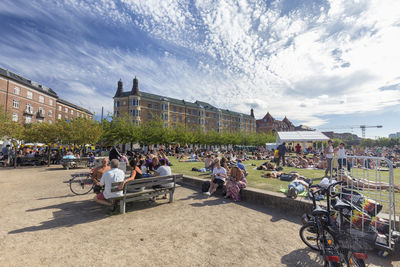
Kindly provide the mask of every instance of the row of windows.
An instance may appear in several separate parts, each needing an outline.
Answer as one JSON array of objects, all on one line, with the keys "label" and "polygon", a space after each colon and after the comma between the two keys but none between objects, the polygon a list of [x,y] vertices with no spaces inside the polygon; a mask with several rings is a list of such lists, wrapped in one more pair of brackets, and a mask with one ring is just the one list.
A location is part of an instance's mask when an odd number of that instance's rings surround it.
[{"label": "row of windows", "polygon": [[[21,92],[20,87],[16,86],[15,86],[13,91],[15,95],[20,95]],[[33,93],[32,91],[27,91],[26,96],[28,99],[32,99],[34,98]],[[41,95],[38,96],[38,101],[41,103],[45,103],[45,97]],[[53,99],[49,99],[48,105],[53,106]]]},{"label": "row of windows", "polygon": [[[29,102],[28,104],[27,102],[25,111],[28,113],[32,114],[34,113],[34,109],[32,105]],[[20,105],[20,104],[19,100],[14,99],[13,102],[13,108],[18,109],[19,109]],[[39,111],[41,115],[45,116],[46,114],[45,110],[41,107],[39,107],[38,110]],[[83,118],[85,117],[85,115],[82,113],[77,112],[77,116],[79,117],[79,116]],[[52,117],[53,115],[53,110],[49,110],[48,113],[49,117]],[[74,113],[74,112],[71,108],[70,113],[72,116]],[[62,107],[60,105],[59,107],[59,111],[62,111]],[[68,109],[66,108],[65,107],[65,112],[68,113]],[[90,118],[88,117],[90,116],[86,115],[86,118]],[[140,116],[138,113],[136,116]]]},{"label": "row of windows", "polygon": [[[30,114],[32,114],[34,113],[34,109],[32,105],[29,102],[28,104],[27,102],[25,111]],[[18,109],[19,109],[20,106],[19,101],[14,99],[13,102],[13,108]],[[41,107],[39,107],[38,110],[40,114],[44,116],[45,114],[45,110]],[[48,114],[51,117],[53,115],[53,111],[49,109]]]},{"label": "row of windows", "polygon": [[[18,122],[19,121],[19,117],[18,113],[14,112],[12,114],[12,119],[14,122]],[[28,124],[32,122],[32,116],[30,115],[25,115],[25,124],[26,122]],[[39,118],[35,119],[40,123],[43,122],[43,118]],[[48,120],[48,121],[51,125],[53,122],[52,120]]]}]

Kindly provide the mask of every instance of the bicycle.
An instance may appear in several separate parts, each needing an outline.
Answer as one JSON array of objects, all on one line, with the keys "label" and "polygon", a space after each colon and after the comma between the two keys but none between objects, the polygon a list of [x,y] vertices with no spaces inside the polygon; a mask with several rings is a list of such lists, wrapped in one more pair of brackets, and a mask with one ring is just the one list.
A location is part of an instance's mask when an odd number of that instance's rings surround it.
[{"label": "bicycle", "polygon": [[[366,265],[364,261],[367,257],[367,254],[362,252],[365,247],[357,247],[356,244],[360,241],[365,241],[365,236],[362,235],[357,237],[348,229],[344,229],[345,224],[344,220],[343,211],[352,209],[351,205],[343,202],[338,198],[336,197],[333,207],[337,212],[339,222],[337,223],[331,214],[331,188],[343,182],[339,182],[332,184],[325,190],[320,188],[316,192],[311,189],[319,186],[316,185],[310,186],[309,195],[313,202],[313,209],[312,216],[306,214],[305,223],[301,228],[299,232],[302,241],[309,247],[314,250],[318,251],[324,256],[325,266],[340,266],[344,263],[348,266],[357,266],[362,267]],[[323,193],[327,195],[327,209],[322,208],[316,204],[315,195],[318,193]]]},{"label": "bicycle", "polygon": [[71,174],[72,178],[69,181],[70,190],[75,194],[78,195],[83,195],[87,194],[92,191],[96,183],[94,183],[93,176],[94,169],[92,169],[88,172],[82,173]]}]

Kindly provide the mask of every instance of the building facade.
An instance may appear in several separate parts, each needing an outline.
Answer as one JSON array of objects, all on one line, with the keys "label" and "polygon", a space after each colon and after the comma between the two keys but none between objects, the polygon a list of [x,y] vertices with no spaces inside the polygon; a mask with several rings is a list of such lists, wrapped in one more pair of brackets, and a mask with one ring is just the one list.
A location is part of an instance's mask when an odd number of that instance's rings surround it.
[{"label": "building facade", "polygon": [[274,119],[269,112],[263,117],[263,118],[256,121],[256,126],[257,132],[264,133],[270,133],[286,131],[294,131],[295,127],[292,122],[289,121],[285,115],[285,117],[282,121]]},{"label": "building facade", "polygon": [[256,131],[256,126],[253,109],[250,115],[236,112],[224,109],[220,109],[208,103],[200,101],[191,102],[139,91],[138,80],[135,76],[131,91],[124,92],[123,87],[123,81],[119,81],[116,93],[114,97],[114,116],[118,117],[127,114],[138,124],[142,123],[157,117],[163,119],[165,127],[174,127],[179,124],[184,126],[190,129],[199,127],[204,130],[208,131],[213,130],[218,132],[229,131],[244,131],[250,133]]},{"label": "building facade", "polygon": [[[46,87],[12,72],[2,68],[0,68],[0,107],[2,107],[5,112],[9,112],[12,116],[12,120],[22,123],[47,122],[52,123],[59,119],[66,119],[79,116],[91,119],[93,118],[93,114],[89,111],[59,98],[55,91],[50,88]],[[60,112],[60,106],[63,111],[67,111],[68,115]]]}]

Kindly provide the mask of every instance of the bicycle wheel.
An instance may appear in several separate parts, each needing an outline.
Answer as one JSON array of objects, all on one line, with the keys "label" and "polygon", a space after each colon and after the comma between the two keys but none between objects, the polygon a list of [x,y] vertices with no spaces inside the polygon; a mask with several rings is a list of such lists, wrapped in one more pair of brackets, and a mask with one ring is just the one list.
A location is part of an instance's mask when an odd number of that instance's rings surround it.
[{"label": "bicycle wheel", "polygon": [[349,260],[348,263],[349,263],[348,266],[353,267],[364,267],[366,266],[364,260],[362,259],[358,259],[353,256],[355,255],[351,255]]},{"label": "bicycle wheel", "polygon": [[70,179],[69,185],[72,192],[77,195],[81,195],[88,194],[93,188],[93,180],[89,174],[88,175],[82,176],[76,176]]},{"label": "bicycle wheel", "polygon": [[[310,248],[316,251],[320,251],[322,250],[319,236],[315,222],[311,221],[301,227],[299,231],[300,236],[302,241]],[[331,240],[331,243],[335,244],[333,237],[333,236],[329,231],[325,229],[325,235],[327,239],[327,240]]]}]

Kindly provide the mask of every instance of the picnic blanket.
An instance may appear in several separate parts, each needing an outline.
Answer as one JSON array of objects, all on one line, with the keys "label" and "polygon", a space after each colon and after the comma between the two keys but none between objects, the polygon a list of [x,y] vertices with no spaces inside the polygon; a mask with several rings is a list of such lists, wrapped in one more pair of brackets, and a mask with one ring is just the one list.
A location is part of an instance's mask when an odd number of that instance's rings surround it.
[{"label": "picnic blanket", "polygon": [[[281,192],[285,194],[287,194],[288,190],[288,188],[283,188],[279,189],[279,192]],[[307,191],[303,191],[302,193],[298,194],[298,196],[305,197],[307,197]]]}]

